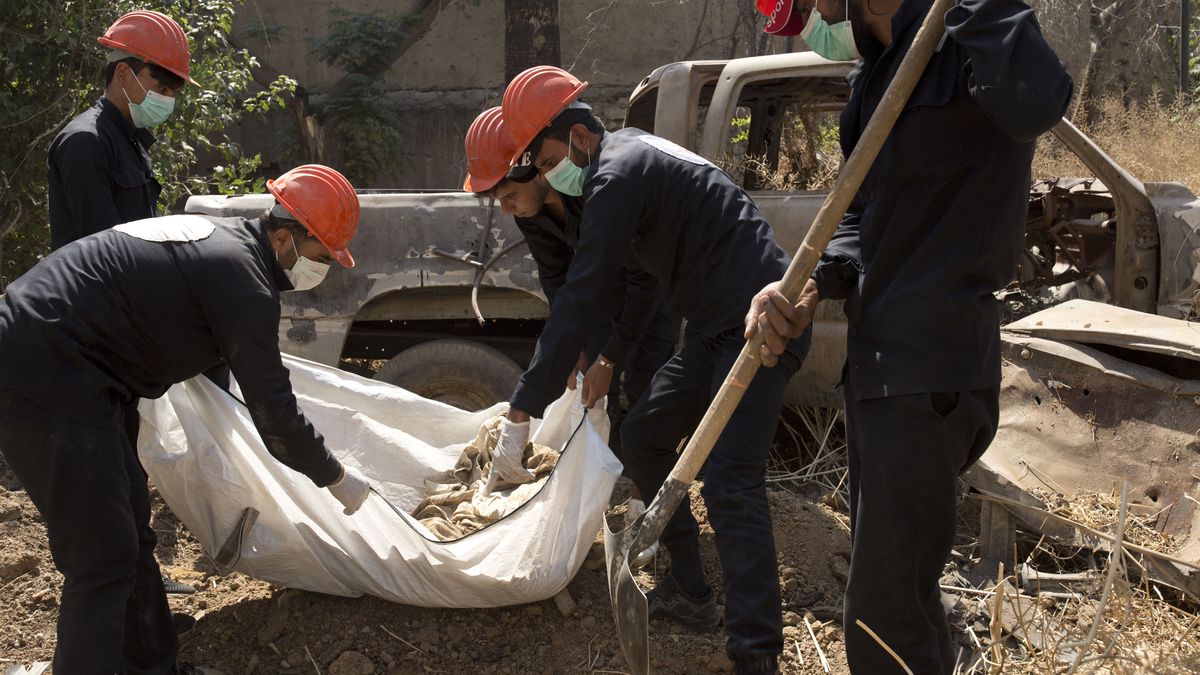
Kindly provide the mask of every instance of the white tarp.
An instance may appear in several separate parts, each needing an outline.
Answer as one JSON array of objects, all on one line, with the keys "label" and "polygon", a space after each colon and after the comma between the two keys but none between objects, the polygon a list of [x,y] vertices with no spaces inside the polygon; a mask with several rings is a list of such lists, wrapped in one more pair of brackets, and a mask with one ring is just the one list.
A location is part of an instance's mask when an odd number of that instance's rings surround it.
[{"label": "white tarp", "polygon": [[245,506],[261,512],[233,567],[245,574],[285,586],[345,596],[368,594],[407,604],[442,607],[491,607],[543,600],[565,588],[583,561],[598,530],[621,465],[606,445],[609,421],[599,405],[584,418],[578,392],[567,391],[535,425],[531,440],[564,451],[556,468],[537,495],[501,521],[453,542],[438,542],[409,514],[423,497],[425,481],[440,482],[484,422],[504,409],[503,405],[470,414],[390,385],[285,355],[295,392],[306,416],[325,437],[330,450],[341,462],[362,472],[382,495],[406,515],[399,515],[375,493],[354,516],[343,516],[341,505],[326,491],[274,460],[265,449],[243,405],[202,376],[174,386],[160,399],[143,402],[139,453],[143,464],[167,504],[209,552],[215,554],[235,527]]}]

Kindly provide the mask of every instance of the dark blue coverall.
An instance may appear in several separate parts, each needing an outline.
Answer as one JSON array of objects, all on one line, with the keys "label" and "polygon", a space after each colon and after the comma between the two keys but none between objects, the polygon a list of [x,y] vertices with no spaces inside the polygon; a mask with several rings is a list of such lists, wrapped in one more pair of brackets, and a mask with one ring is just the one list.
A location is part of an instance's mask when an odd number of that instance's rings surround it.
[{"label": "dark blue coverall", "polygon": [[131,398],[158,398],[172,385],[227,362],[242,389],[250,416],[272,456],[324,487],[337,479],[342,469],[318,433],[299,411],[278,347],[279,291],[292,290],[258,220],[172,216],[136,223],[134,227],[182,218],[213,226],[209,235],[163,242],[148,241],[114,229],[87,236],[54,252],[9,286],[0,304],[0,449],[45,520],[52,556],[64,579],[53,670],[64,674],[175,673],[178,646],[151,541],[147,541],[150,507],[143,474],[122,425],[122,405]]},{"label": "dark blue coverall", "polygon": [[52,141],[47,160],[48,194],[52,251],[75,240],[121,223],[157,216],[157,201],[162,188],[153,174],[148,150],[156,140],[148,130],[136,128],[111,101],[102,97],[96,104],[72,120]]},{"label": "dark blue coverall", "polygon": [[[620,454],[619,430],[622,419],[618,397],[622,390],[631,407],[642,396],[655,372],[673,355],[678,337],[678,321],[658,298],[658,281],[652,275],[642,270],[622,275],[609,303],[613,322],[598,321],[585,349],[590,363],[602,354],[616,366],[609,394],[609,413],[613,423],[610,445]],[[551,307],[557,291],[565,282],[578,240],[583,211],[583,199],[559,194],[563,203],[564,223],[558,223],[544,210],[535,216],[514,218],[538,267],[539,280]],[[654,314],[640,339],[637,334],[643,324],[641,317],[646,311]]]},{"label": "dark blue coverall", "polygon": [[[849,446],[852,553],[844,616],[849,664],[856,674],[902,673],[897,662],[855,623],[860,619],[902,657],[914,674],[951,673],[956,665],[948,625],[940,599],[939,579],[954,539],[957,477],[984,453],[997,428],[1000,374],[999,303],[993,294],[1013,280],[1024,237],[1031,162],[1036,138],[1059,122],[1072,94],[1071,78],[1043,37],[1032,10],[1020,0],[962,0],[946,15],[947,38],[934,56],[813,275],[822,299],[844,299],[849,324],[844,395]],[[914,38],[932,0],[904,0],[892,22],[893,43],[885,49],[880,43],[858,45],[865,59],[851,76],[852,95],[840,121],[844,155],[850,154]]]},{"label": "dark blue coverall", "polygon": [[[624,269],[636,264],[656,278],[667,306],[688,321],[684,347],[658,371],[622,426],[623,453],[629,473],[647,500],[656,493],[675,463],[679,441],[692,433],[743,345],[743,319],[752,298],[763,286],[782,277],[790,258],[776,243],[772,230],[748,194],[714,165],[674,144],[635,128],[605,134],[587,170],[584,192],[585,205],[578,244],[565,284],[559,289],[533,359],[512,398],[511,405],[537,417],[558,394],[598,316],[592,308],[603,305]],[[792,341],[777,367],[760,370],[711,453],[703,492],[723,571],[727,652],[734,659],[774,659],[782,649],[781,606],[774,541],[765,483],[766,462],[788,379],[799,366],[810,337]],[[673,570],[699,566],[698,527],[686,499],[666,527],[660,541],[671,554]]]},{"label": "dark blue coverall", "polygon": [[[135,127],[110,100],[102,97],[90,108],[73,119],[52,141],[47,158],[48,200],[52,251],[85,236],[105,230],[115,225],[156,216],[161,186],[154,175],[148,151],[156,139],[148,130]],[[125,424],[135,451],[139,421],[136,398],[125,407]],[[227,372],[213,374],[219,384],[227,385]]]}]

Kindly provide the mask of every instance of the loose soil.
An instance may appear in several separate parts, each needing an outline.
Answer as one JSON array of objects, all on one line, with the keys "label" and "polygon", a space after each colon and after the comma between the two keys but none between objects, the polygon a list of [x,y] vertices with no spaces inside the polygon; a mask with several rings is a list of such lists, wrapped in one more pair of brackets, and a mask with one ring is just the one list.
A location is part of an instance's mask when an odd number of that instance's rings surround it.
[{"label": "loose soil", "polygon": [[[181,658],[232,675],[307,673],[358,675],[406,673],[628,673],[612,627],[600,537],[568,589],[579,608],[565,618],[551,601],[491,610],[447,610],[404,606],[370,597],[345,598],[276,587],[236,572],[220,569],[156,495],[152,524],[159,536],[158,560],[168,574],[200,589],[194,596],[169,596],[172,609],[197,617],[197,625],[181,638]],[[780,487],[769,490],[777,546],[785,642],[781,673],[848,673],[839,613],[848,566],[849,538],[844,516],[826,506],[836,500],[810,484],[805,496]],[[1062,673],[1101,611],[1099,582],[1074,586],[1075,600],[1041,596],[1031,604],[1010,587],[999,603],[985,590],[945,594],[963,673]],[[50,560],[43,521],[13,477],[0,462],[0,673],[13,664],[51,660],[62,579]],[[1166,588],[1122,581],[1115,585],[1091,654],[1082,673],[1200,673],[1200,620],[1195,603]],[[650,625],[652,669],[655,673],[728,673],[733,668],[724,656],[722,631],[696,633],[656,620]],[[1076,572],[1100,567],[1090,552],[1023,534],[1018,541],[1020,556],[1043,571]],[[959,536],[942,584],[961,589],[977,553],[978,504],[968,498],[959,505]],[[720,601],[719,568],[703,504],[693,487],[693,509],[701,526],[703,555]],[[665,553],[638,576],[647,587],[666,570]],[[613,503],[624,501],[625,489],[619,484]]]},{"label": "loose soil", "polygon": [[[568,590],[579,607],[565,618],[551,601],[490,610],[448,610],[405,606],[370,597],[345,598],[276,587],[238,573],[221,570],[156,495],[153,525],[159,535],[158,560],[169,576],[200,588],[194,596],[169,596],[172,609],[196,616],[198,624],[181,638],[181,659],[223,670],[227,675],[259,673],[326,673],[333,675],[384,673],[519,673],[622,672],[627,670],[612,624],[600,536]],[[784,608],[786,647],[782,664],[783,673],[824,673],[818,653],[804,621],[806,617],[833,673],[847,672],[838,614],[848,565],[849,539],[843,516],[781,488],[770,490]],[[0,636],[0,669],[14,662],[48,661],[52,658],[62,578],[51,562],[42,519],[10,473],[0,476]],[[653,670],[657,673],[730,672],[721,629],[708,633],[692,632],[655,620],[651,625]],[[702,528],[702,547],[710,580],[718,581],[720,570],[702,501],[694,498],[694,510]],[[651,583],[655,573],[665,573],[666,555],[662,555],[638,580]]]}]

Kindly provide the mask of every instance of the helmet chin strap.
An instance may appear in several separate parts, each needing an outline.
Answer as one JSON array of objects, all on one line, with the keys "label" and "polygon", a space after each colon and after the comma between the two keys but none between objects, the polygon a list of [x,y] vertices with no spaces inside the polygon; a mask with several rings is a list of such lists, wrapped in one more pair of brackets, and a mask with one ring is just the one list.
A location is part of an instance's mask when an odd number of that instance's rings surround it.
[{"label": "helmet chin strap", "polygon": [[[290,265],[285,265],[282,261],[279,248],[274,250],[277,259],[277,263],[284,269],[288,270],[292,269],[299,260],[300,256],[295,243],[295,234],[289,231],[289,241],[295,257]],[[286,251],[286,246],[284,250]]]}]

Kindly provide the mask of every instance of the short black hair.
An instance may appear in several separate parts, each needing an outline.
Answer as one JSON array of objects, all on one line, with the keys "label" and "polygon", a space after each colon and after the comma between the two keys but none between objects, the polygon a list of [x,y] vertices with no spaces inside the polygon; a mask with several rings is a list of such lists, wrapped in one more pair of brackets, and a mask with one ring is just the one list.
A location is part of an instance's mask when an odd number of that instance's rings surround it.
[{"label": "short black hair", "polygon": [[148,62],[136,57],[130,57],[106,64],[105,71],[105,86],[110,85],[114,77],[118,64],[127,63],[136,76],[143,68],[150,68],[151,75],[161,84],[173,90],[178,90],[184,86],[186,80],[175,73],[153,63]]},{"label": "short black hair", "polygon": [[599,119],[592,115],[586,110],[568,109],[553,120],[548,128],[541,132],[530,144],[527,149],[531,157],[536,158],[540,152],[543,142],[548,139],[568,143],[571,129],[577,124],[582,124],[590,133],[601,134],[605,129]]},{"label": "short black hair", "polygon": [[315,238],[307,228],[298,221],[276,217],[269,209],[264,211],[260,218],[268,233],[272,234],[282,228],[286,229],[292,233],[294,237],[299,236],[307,238]]}]

